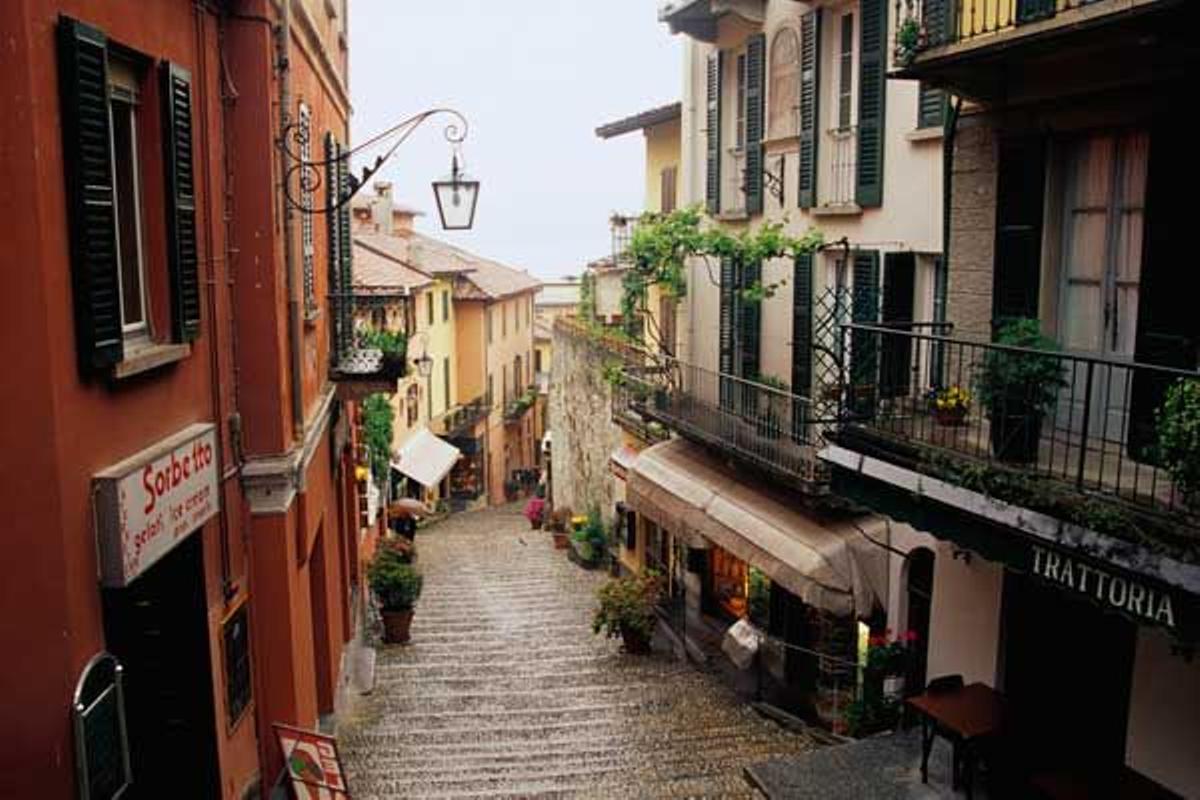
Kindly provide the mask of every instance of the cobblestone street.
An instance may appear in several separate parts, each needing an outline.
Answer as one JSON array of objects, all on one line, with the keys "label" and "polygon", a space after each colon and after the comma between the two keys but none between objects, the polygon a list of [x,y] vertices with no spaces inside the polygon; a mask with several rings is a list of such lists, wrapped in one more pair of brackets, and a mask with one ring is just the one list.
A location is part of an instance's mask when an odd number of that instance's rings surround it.
[{"label": "cobblestone street", "polygon": [[427,579],[413,625],[412,644],[380,648],[374,692],[360,699],[339,728],[340,745],[355,798],[576,796],[583,797],[753,797],[741,769],[750,763],[815,747],[813,743],[760,718],[709,675],[663,654],[634,658],[621,653],[619,641],[593,636],[589,627],[596,591],[606,575],[580,569],[553,547],[549,533],[531,530],[515,508],[456,515],[418,534],[419,564]]}]

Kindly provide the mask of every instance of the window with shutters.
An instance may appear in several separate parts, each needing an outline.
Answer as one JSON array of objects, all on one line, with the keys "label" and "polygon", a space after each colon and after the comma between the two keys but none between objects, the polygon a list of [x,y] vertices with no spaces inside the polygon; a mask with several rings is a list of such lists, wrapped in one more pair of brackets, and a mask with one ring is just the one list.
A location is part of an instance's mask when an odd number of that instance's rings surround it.
[{"label": "window with shutters", "polygon": [[919,87],[918,100],[918,128],[924,128],[941,127],[944,123],[947,105],[947,97],[944,90],[931,87],[922,82]]},{"label": "window with shutters", "polygon": [[840,43],[838,57],[837,125],[839,130],[845,131],[850,129],[852,121],[854,60],[854,14],[848,13],[842,16],[840,23]]},{"label": "window with shutters", "polygon": [[[315,291],[315,249],[314,240],[313,189],[308,181],[302,181],[300,186],[301,222],[301,240],[304,312],[307,319],[313,319],[318,311]],[[303,162],[309,163],[313,160],[312,151],[312,141],[311,112],[308,106],[302,102],[299,106],[298,116],[300,157]]]},{"label": "window with shutters", "polygon": [[791,28],[783,28],[774,35],[771,49],[768,106],[768,127],[770,138],[783,138],[797,135],[799,120],[800,45],[796,32]]},{"label": "window with shutters", "polygon": [[109,108],[111,151],[111,166],[113,178],[120,311],[122,332],[127,341],[148,338],[149,330],[147,310],[141,190],[141,159],[139,149],[138,119],[140,75],[134,64],[109,54]]},{"label": "window with shutters", "polygon": [[448,290],[444,290],[442,293],[442,318],[443,322],[448,322],[450,314],[450,295]]},{"label": "window with shutters", "polygon": [[493,341],[494,335],[494,317],[493,308],[489,306],[485,312],[486,343],[490,345]]},{"label": "window with shutters", "polygon": [[449,357],[444,357],[443,362],[443,411],[448,410],[451,404],[451,385],[450,362]]},{"label": "window with shutters", "polygon": [[428,326],[432,327],[435,321],[435,297],[433,292],[430,292],[427,296],[427,322]]},{"label": "window with shutters", "polygon": [[746,122],[746,93],[747,77],[746,70],[747,66],[746,53],[738,53],[736,60],[736,86],[735,147],[740,150],[745,146]]}]

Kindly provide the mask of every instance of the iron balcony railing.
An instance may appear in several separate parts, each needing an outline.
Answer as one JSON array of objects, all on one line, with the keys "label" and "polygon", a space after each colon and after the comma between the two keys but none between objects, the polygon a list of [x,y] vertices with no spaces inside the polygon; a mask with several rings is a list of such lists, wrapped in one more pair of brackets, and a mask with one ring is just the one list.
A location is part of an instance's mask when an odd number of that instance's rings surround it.
[{"label": "iron balcony railing", "polygon": [[441,420],[441,434],[446,437],[458,437],[470,434],[476,424],[487,417],[492,407],[492,398],[485,393],[469,402],[457,406],[444,414]]},{"label": "iron balcony railing", "polygon": [[648,422],[654,422],[683,436],[719,449],[744,462],[797,483],[804,490],[821,491],[827,481],[826,471],[816,456],[822,421],[814,419],[809,399],[782,389],[732,375],[712,371],[664,355],[659,368],[623,371],[620,382],[621,397],[628,405],[627,413],[634,413]]},{"label": "iron balcony railing", "polygon": [[663,423],[650,417],[645,407],[645,399],[651,394],[651,387],[662,383],[666,380],[663,367],[648,367],[626,362],[621,377],[614,386],[612,398],[612,418],[615,423],[644,441],[650,443],[667,440],[670,436],[670,431]]},{"label": "iron balcony railing", "polygon": [[857,143],[857,128],[853,126],[835,128],[827,131],[825,145],[829,150],[829,179],[821,188],[821,206],[847,206],[855,203]]},{"label": "iron balcony railing", "polygon": [[[840,438],[850,433],[847,447],[879,447],[953,481],[988,481],[987,466],[1003,467],[992,476],[1007,480],[1015,474],[1039,479],[1038,490],[1050,500],[1055,488],[1095,499],[1120,500],[1132,509],[1170,515],[1177,523],[1188,511],[1183,496],[1157,457],[1157,420],[1167,389],[1180,380],[1200,380],[1200,372],[1140,364],[1129,359],[1093,357],[985,343],[885,325],[843,324]],[[1196,527],[1196,517],[1184,524]],[[1076,510],[1086,517],[1086,506]]]},{"label": "iron balcony railing", "polygon": [[525,387],[522,393],[507,402],[504,411],[504,420],[508,423],[514,423],[520,420],[536,403],[538,392],[536,384]]},{"label": "iron balcony railing", "polygon": [[903,64],[927,49],[976,39],[1012,29],[1031,23],[1066,15],[1098,0],[895,0],[897,24],[895,38],[897,61]]}]

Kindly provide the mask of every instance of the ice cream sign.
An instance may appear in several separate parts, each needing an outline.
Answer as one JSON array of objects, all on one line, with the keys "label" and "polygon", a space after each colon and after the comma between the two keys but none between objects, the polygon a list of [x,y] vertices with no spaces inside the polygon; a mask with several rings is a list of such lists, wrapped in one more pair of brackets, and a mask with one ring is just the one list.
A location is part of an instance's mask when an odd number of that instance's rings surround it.
[{"label": "ice cream sign", "polygon": [[94,476],[96,528],[99,546],[101,577],[104,586],[125,587],[219,510],[217,445],[213,424],[197,423]]}]

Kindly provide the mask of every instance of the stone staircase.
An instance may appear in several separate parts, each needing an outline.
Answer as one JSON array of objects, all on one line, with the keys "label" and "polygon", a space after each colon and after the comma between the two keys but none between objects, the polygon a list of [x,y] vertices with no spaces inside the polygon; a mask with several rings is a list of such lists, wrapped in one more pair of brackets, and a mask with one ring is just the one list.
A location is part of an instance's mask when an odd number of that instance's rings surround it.
[{"label": "stone staircase", "polygon": [[606,578],[600,573],[582,571],[553,549],[547,533],[528,530],[524,519],[510,509],[457,515],[419,534],[420,563],[427,580],[414,622],[412,644],[379,649],[374,692],[353,705],[352,716],[340,721],[339,740],[354,798],[467,797],[754,797],[741,771],[748,764],[813,748],[816,743],[762,719],[710,675],[659,653],[646,657],[625,656],[616,641],[593,636],[589,627],[596,589]]}]

